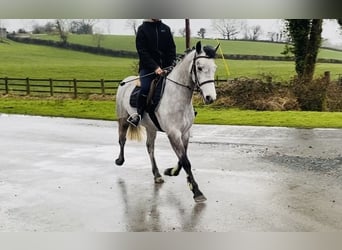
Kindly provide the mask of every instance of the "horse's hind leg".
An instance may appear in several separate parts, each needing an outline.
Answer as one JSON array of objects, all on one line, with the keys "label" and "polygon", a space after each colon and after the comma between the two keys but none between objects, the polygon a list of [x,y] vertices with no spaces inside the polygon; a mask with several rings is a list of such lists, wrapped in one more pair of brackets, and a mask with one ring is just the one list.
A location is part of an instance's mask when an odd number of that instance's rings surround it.
[{"label": "horse's hind leg", "polygon": [[202,202],[206,200],[206,198],[203,194],[199,189],[198,185],[195,180],[191,170],[191,164],[187,156],[187,150],[189,138],[189,133],[187,133],[181,137],[180,133],[178,134],[168,135],[168,137],[173,148],[179,159],[178,168],[179,168],[183,167],[187,175],[187,181],[191,191],[192,191],[194,195],[193,197],[196,203],[197,202]]},{"label": "horse's hind leg", "polygon": [[154,176],[154,179],[155,183],[163,183],[164,181],[162,177],[159,172],[159,170],[156,163],[154,155],[154,150],[156,135],[156,131],[154,130],[147,129],[146,132],[147,132],[147,136],[146,145],[147,149],[150,159],[152,167],[152,171]]},{"label": "horse's hind leg", "polygon": [[124,162],[125,161],[124,156],[124,148],[126,141],[126,136],[129,125],[125,118],[120,118],[118,121],[119,142],[120,148],[120,152],[118,157],[115,162],[117,166],[118,165],[122,165]]}]

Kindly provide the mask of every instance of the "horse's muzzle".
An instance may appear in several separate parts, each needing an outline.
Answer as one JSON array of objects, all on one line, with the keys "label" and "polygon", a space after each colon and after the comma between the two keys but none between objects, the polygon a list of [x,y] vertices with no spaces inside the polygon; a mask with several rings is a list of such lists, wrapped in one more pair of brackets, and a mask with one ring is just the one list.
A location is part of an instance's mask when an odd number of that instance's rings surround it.
[{"label": "horse's muzzle", "polygon": [[211,96],[207,95],[206,97],[205,95],[205,102],[206,104],[210,104],[214,102],[214,100]]}]

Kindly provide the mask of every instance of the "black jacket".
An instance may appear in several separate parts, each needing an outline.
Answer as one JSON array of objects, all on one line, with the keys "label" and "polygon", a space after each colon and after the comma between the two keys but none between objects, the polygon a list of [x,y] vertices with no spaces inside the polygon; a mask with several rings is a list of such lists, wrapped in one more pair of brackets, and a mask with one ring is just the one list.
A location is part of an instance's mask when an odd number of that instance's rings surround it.
[{"label": "black jacket", "polygon": [[139,70],[143,69],[147,69],[153,71],[159,67],[164,68],[172,65],[173,62],[176,58],[176,48],[170,28],[166,25],[160,21],[144,21],[138,28],[136,39],[136,48],[140,59],[139,64]]}]

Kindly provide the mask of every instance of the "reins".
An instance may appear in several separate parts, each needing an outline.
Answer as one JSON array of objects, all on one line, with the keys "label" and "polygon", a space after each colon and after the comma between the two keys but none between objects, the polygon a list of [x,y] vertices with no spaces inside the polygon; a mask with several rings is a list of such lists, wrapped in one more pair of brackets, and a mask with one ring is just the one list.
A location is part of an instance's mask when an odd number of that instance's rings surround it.
[{"label": "reins", "polygon": [[[195,56],[194,56],[191,69],[190,74],[194,73],[195,80],[194,84],[195,83],[198,90],[200,90],[200,87],[206,84],[211,83],[216,81],[213,80],[208,80],[200,83],[197,74],[196,65],[195,63],[197,59],[202,58],[210,59],[212,57],[206,56],[196,56],[196,53]],[[156,73],[152,72],[141,76],[139,76],[135,78],[125,81],[120,82],[120,86],[122,86],[129,82],[135,81],[142,78],[155,74]],[[190,86],[183,84],[166,77],[166,79],[173,83],[177,85],[188,89],[191,91],[193,90]],[[170,66],[162,69],[165,71],[172,70],[174,67],[175,66]]]},{"label": "reins", "polygon": [[192,88],[190,86],[182,84],[169,78],[165,78],[175,84],[186,88],[190,90],[191,92]]},{"label": "reins", "polygon": [[[122,86],[129,82],[135,81],[142,78],[155,74],[156,73],[153,72],[140,76],[137,77],[126,81],[122,81],[120,82],[120,86]],[[165,71],[172,69],[173,67],[174,66],[170,66],[168,67],[161,69]]]},{"label": "reins", "polygon": [[[202,58],[210,59],[212,57],[206,56],[196,56],[196,54],[195,53],[192,64],[190,74],[194,73],[195,79],[195,83],[198,90],[200,91],[200,87],[206,84],[211,83],[216,81],[213,80],[208,80],[200,83],[197,74],[196,65],[195,63],[197,59]],[[190,86],[183,84],[180,83],[169,78],[165,78],[175,84],[186,88],[192,91],[192,88]]]}]

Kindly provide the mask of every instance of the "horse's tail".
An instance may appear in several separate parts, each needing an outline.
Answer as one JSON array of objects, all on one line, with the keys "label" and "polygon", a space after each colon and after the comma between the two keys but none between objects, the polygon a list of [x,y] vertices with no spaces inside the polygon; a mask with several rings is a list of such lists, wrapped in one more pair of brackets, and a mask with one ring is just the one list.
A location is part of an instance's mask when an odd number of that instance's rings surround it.
[{"label": "horse's tail", "polygon": [[144,127],[140,126],[134,127],[136,126],[130,125],[129,125],[127,133],[127,138],[130,140],[142,141],[144,139],[145,131]]}]

